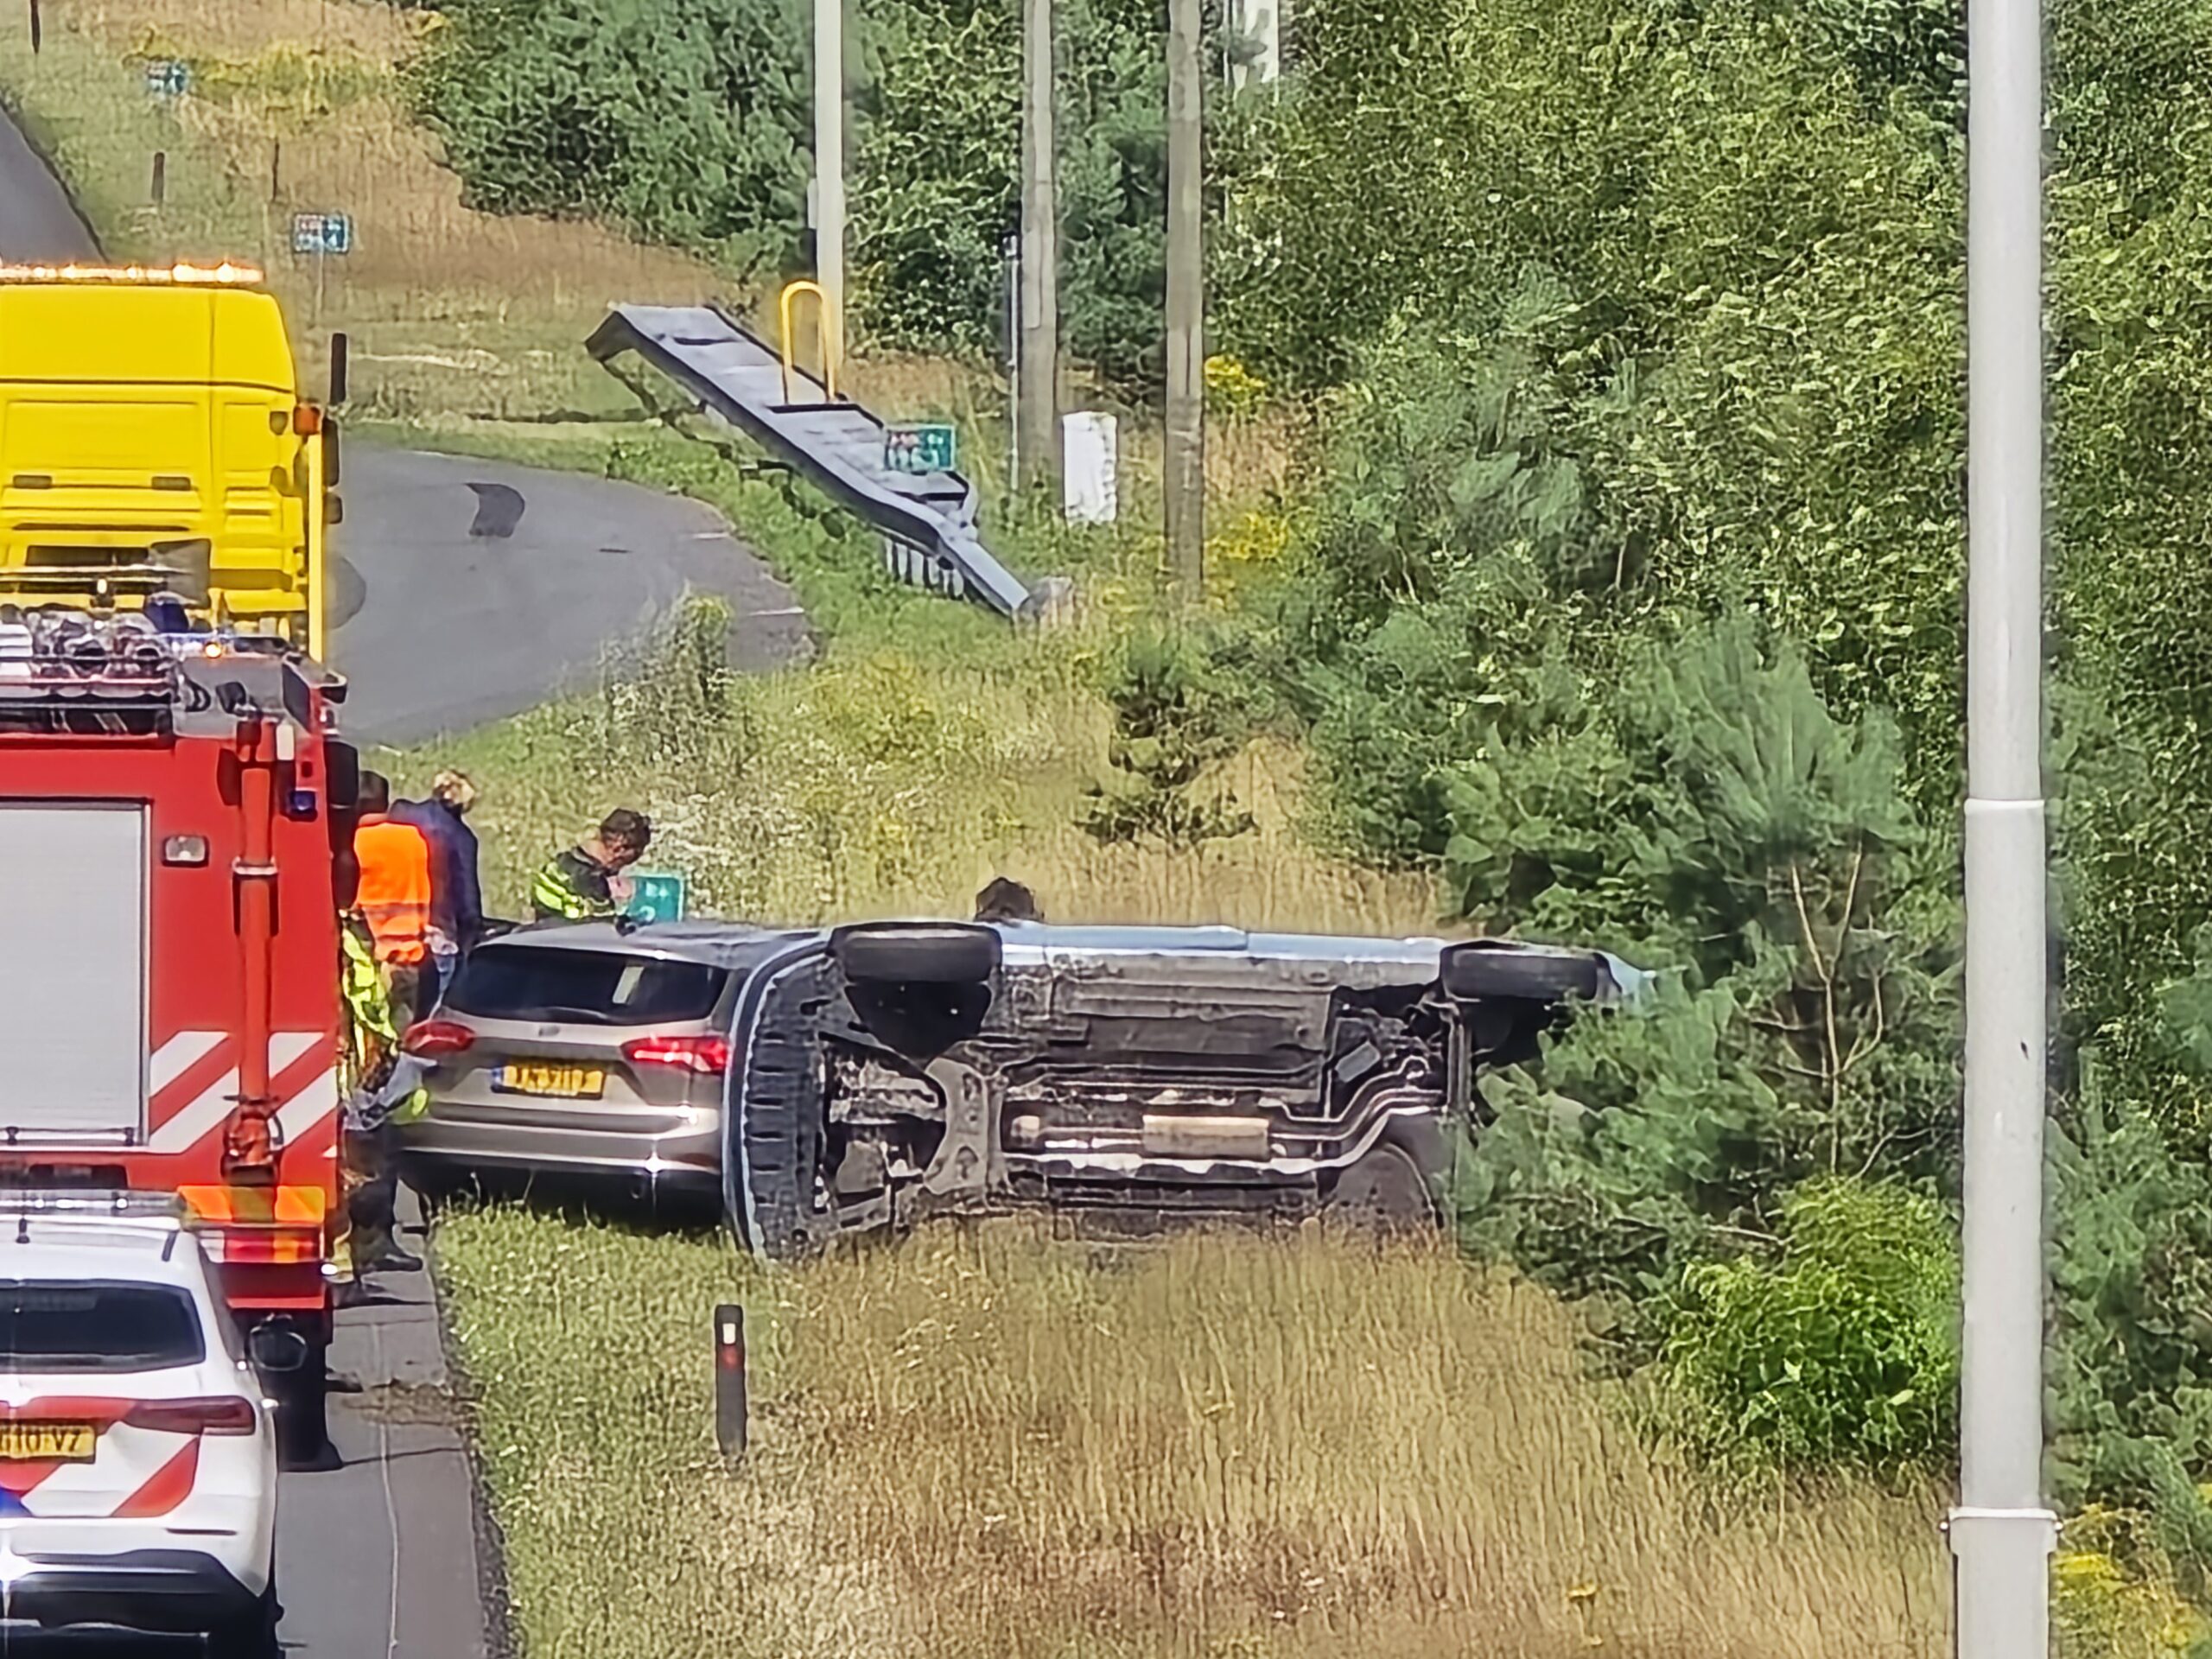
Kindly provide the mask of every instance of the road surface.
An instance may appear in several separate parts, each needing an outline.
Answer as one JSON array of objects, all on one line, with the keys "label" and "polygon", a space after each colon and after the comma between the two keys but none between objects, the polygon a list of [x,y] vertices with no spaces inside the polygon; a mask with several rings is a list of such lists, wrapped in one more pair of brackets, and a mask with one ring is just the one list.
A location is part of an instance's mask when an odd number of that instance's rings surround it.
[{"label": "road surface", "polygon": [[[722,595],[733,609],[732,661],[744,668],[773,665],[803,652],[806,637],[796,600],[709,508],[626,484],[345,442],[340,487],[347,520],[334,536],[333,664],[353,681],[346,724],[350,735],[371,743],[408,743],[519,712],[591,678],[608,642],[633,637],[688,589]],[[13,124],[0,115],[0,263],[54,263],[99,258],[96,240],[61,187]]]},{"label": "road surface", "polygon": [[743,669],[773,666],[804,648],[804,623],[793,594],[733,538],[720,515],[689,499],[603,480],[408,451],[379,449],[341,440],[346,522],[336,535],[342,561],[333,574],[331,664],[353,682],[344,723],[350,734],[372,742],[405,743],[534,708],[558,689],[590,678],[609,642],[634,635],[652,616],[666,614],[687,590],[721,594],[733,611],[732,663]]}]

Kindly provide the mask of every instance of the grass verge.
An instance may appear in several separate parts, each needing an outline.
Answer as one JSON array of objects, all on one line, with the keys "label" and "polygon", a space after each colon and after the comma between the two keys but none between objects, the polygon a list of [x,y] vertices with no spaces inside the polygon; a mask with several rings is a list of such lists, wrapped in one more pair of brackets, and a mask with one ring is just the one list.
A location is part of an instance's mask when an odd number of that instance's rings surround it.
[{"label": "grass verge", "polygon": [[[1584,1376],[1571,1318],[1541,1292],[1474,1274],[1444,1255],[1337,1248],[1324,1241],[1198,1236],[1121,1259],[1014,1227],[955,1230],[770,1277],[741,1268],[721,1241],[674,1241],[587,1226],[543,1250],[538,1219],[496,1209],[448,1218],[440,1256],[459,1296],[461,1332],[486,1392],[483,1426],[529,1651],[542,1659],[719,1653],[830,1659],[861,1651],[939,1659],[1211,1659],[1466,1653],[1718,1659],[1936,1655],[1946,1637],[1932,1496],[1849,1490],[1725,1512],[1640,1444],[1620,1401]],[[712,1448],[707,1318],[716,1300],[743,1300],[754,1327],[754,1450],[742,1472],[723,1471]]]}]

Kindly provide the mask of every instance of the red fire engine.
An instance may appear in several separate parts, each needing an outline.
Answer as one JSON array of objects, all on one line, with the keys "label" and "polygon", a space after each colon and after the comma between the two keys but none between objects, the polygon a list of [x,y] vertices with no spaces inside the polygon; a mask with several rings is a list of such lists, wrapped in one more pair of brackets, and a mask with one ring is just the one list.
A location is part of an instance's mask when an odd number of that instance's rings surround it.
[{"label": "red fire engine", "polygon": [[357,759],[334,732],[345,683],[281,640],[210,633],[158,600],[142,612],[0,607],[0,1181],[175,1195],[189,1209],[278,1401],[289,1446],[320,1449],[333,1285],[327,1266],[340,1218],[337,1143],[343,1033],[336,906],[348,879]]}]

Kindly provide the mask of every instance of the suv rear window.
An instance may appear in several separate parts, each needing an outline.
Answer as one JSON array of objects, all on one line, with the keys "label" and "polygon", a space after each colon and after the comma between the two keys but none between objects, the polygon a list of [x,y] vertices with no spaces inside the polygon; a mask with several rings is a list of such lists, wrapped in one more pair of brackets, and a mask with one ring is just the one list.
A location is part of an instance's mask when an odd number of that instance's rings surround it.
[{"label": "suv rear window", "polygon": [[662,1025],[702,1020],[713,1010],[723,988],[726,970],[706,964],[610,952],[549,947],[505,947],[488,944],[471,954],[443,1001],[449,1011],[499,1020],[555,1021],[617,1026]]},{"label": "suv rear window", "polygon": [[52,1282],[0,1281],[0,1371],[28,1372],[146,1370],[200,1363],[207,1356],[200,1314],[191,1297],[181,1289],[153,1285],[86,1281]]}]

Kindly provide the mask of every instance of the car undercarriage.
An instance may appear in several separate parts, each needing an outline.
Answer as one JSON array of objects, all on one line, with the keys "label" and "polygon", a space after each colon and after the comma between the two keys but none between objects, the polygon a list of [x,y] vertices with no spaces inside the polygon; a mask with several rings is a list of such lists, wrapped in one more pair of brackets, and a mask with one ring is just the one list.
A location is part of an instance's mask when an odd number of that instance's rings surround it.
[{"label": "car undercarriage", "polygon": [[1498,944],[1253,935],[1219,929],[1067,929],[1033,925],[880,924],[842,930],[762,966],[741,1001],[725,1119],[724,1186],[730,1219],[756,1254],[774,1259],[807,1255],[842,1236],[905,1230],[933,1215],[1044,1207],[1107,1230],[1149,1231],[1177,1218],[1337,1220],[1397,1228],[1435,1227],[1444,1222],[1453,1148],[1482,1122],[1476,1078],[1482,1067],[1534,1054],[1537,1037],[1575,1001],[1616,995],[1628,971],[1596,954]]}]

